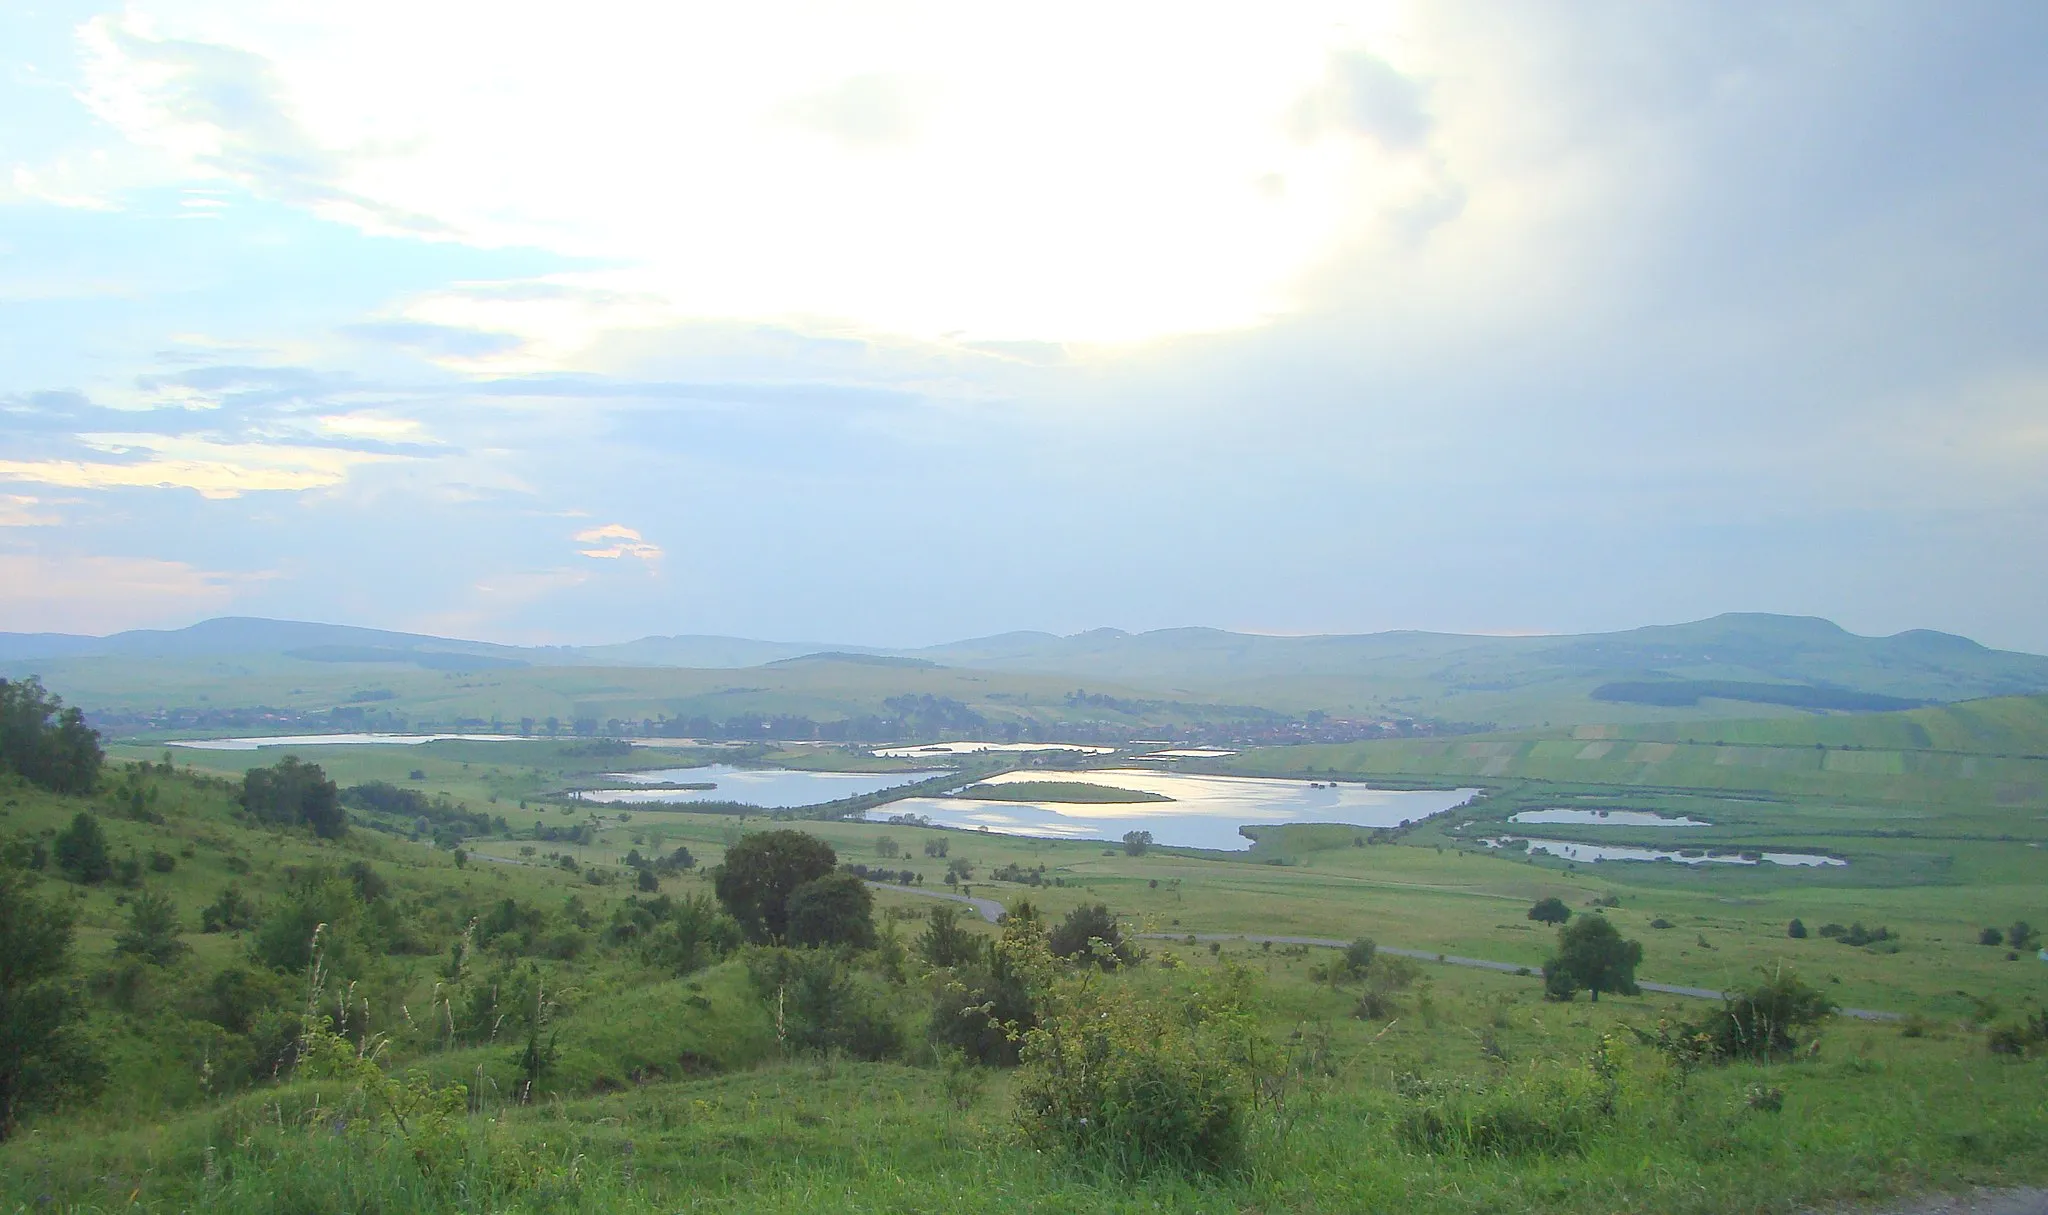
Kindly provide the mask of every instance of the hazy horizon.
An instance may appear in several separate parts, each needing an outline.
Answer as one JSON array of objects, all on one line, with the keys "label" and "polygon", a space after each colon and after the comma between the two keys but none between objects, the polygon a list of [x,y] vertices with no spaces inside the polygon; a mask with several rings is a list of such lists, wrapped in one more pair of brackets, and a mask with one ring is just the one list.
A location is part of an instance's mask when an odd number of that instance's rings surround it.
[{"label": "hazy horizon", "polygon": [[0,630],[100,634],[244,614],[532,644],[693,634],[902,647],[1013,631],[1204,626],[1285,636],[1390,631],[1575,635],[1752,610],[1824,617],[1865,636],[1935,628],[2003,649],[2048,652],[2048,164],[2035,154],[2048,105],[2041,6],[1511,6],[1342,3],[1217,17],[1183,8],[655,7],[603,0],[555,21],[470,3],[284,9],[248,0],[64,0],[0,12],[0,385]]}]

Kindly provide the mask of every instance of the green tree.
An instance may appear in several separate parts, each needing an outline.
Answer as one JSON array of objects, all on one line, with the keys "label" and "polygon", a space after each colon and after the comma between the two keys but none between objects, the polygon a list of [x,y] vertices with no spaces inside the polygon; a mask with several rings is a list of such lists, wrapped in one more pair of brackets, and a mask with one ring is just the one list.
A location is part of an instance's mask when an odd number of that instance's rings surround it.
[{"label": "green tree", "polygon": [[923,846],[924,855],[930,858],[945,858],[949,851],[950,841],[944,838],[928,839]]},{"label": "green tree", "polygon": [[1122,838],[1124,849],[1127,855],[1136,857],[1145,855],[1153,843],[1152,832],[1145,830],[1134,830],[1124,834]]},{"label": "green tree", "polygon": [[1802,920],[1795,918],[1788,923],[1787,930],[1787,936],[1792,939],[1804,939],[1808,937],[1808,931]]},{"label": "green tree", "polygon": [[939,904],[928,909],[927,926],[913,944],[914,951],[928,966],[941,969],[959,967],[977,958],[981,950],[979,939],[961,926],[958,908]]},{"label": "green tree", "polygon": [[307,825],[321,838],[340,838],[347,830],[346,815],[340,804],[337,787],[317,764],[307,764],[290,755],[272,767],[251,769],[245,774],[240,803],[252,816],[265,823],[284,826]]},{"label": "green tree", "polygon": [[59,793],[89,794],[97,783],[103,758],[97,732],[89,728],[77,708],[65,708],[60,698],[46,692],[37,679],[13,681],[0,678],[0,769],[9,769],[34,784]]},{"label": "green tree", "polygon": [[73,937],[69,914],[32,896],[28,875],[0,868],[0,1140],[12,1134],[22,1113],[97,1086],[105,1071],[79,1032],[85,1011],[73,992],[61,982]]},{"label": "green tree", "polygon": [[2032,947],[2036,943],[2037,931],[2025,920],[2016,920],[2006,931],[2006,942],[2008,947],[2015,950],[2024,950]]},{"label": "green tree", "polygon": [[1571,919],[1572,913],[1560,897],[1552,896],[1540,900],[1530,907],[1526,919],[1548,924],[1563,924]]},{"label": "green tree", "polygon": [[113,873],[107,839],[95,815],[81,811],[75,815],[69,827],[55,838],[55,855],[59,868],[75,880],[87,884],[95,884],[107,880]]},{"label": "green tree", "polygon": [[1981,930],[1979,937],[1979,944],[1987,946],[2002,946],[2005,941],[2004,931],[1996,927],[1986,927]]},{"label": "green tree", "polygon": [[115,936],[116,953],[135,956],[158,965],[167,965],[191,949],[181,938],[175,906],[166,895],[148,891],[132,901],[129,908],[129,923]]},{"label": "green tree", "polygon": [[1639,993],[1633,974],[1643,957],[1641,943],[1625,939],[1603,915],[1583,916],[1559,930],[1559,950],[1544,966],[1547,996],[1567,1000],[1579,990],[1589,990],[1595,1003],[1603,990],[1631,996]]},{"label": "green tree", "polygon": [[1107,971],[1138,961],[1136,948],[1124,937],[1116,917],[1101,903],[1074,907],[1049,934],[1048,943],[1052,954],[1057,957],[1091,963]]},{"label": "green tree", "polygon": [[782,941],[788,934],[789,898],[799,886],[833,872],[837,865],[836,853],[828,844],[806,833],[789,829],[749,834],[728,850],[713,885],[718,899],[753,941]]},{"label": "green tree", "polygon": [[801,946],[851,945],[860,948],[872,947],[877,935],[872,918],[872,895],[865,882],[851,873],[833,872],[800,885],[789,896],[787,907],[787,935],[791,944]]}]

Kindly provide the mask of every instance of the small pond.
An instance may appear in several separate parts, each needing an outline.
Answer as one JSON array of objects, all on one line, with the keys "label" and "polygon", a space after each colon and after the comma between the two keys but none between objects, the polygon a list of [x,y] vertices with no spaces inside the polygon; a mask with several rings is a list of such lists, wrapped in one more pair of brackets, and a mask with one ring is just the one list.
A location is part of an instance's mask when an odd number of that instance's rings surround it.
[{"label": "small pond", "polygon": [[869,810],[871,822],[912,813],[939,825],[1045,838],[1119,840],[1130,830],[1150,831],[1157,844],[1235,851],[1252,846],[1239,827],[1301,823],[1336,823],[1364,828],[1394,827],[1421,820],[1467,802],[1477,790],[1379,790],[1364,784],[1185,774],[1145,769],[1099,769],[1083,771],[1011,772],[990,779],[991,784],[1048,781],[1087,783],[1172,798],[1164,802],[1089,803],[984,801],[957,797],[911,797]]},{"label": "small pond", "polygon": [[324,734],[232,738],[170,740],[163,745],[184,748],[220,751],[254,751],[260,748],[344,745],[416,745],[439,741],[535,741],[521,736],[493,734],[437,733],[419,734],[334,733]]},{"label": "small pond", "polygon": [[1512,815],[1509,821],[1517,823],[1666,827],[1705,827],[1713,824],[1684,816],[1668,817],[1649,812],[1629,810],[1590,810],[1553,808],[1524,811]]},{"label": "small pond", "polygon": [[1539,852],[1576,862],[1634,861],[1752,865],[1764,863],[1793,867],[1840,867],[1849,864],[1845,860],[1820,854],[1754,851],[1713,854],[1703,848],[1680,851],[1613,845],[1601,845],[1552,840],[1511,838],[1485,841],[1489,847],[1507,847],[1512,844],[1526,843],[1528,852]]},{"label": "small pond", "polygon": [[[873,773],[738,768],[724,763],[703,766],[608,774],[606,778],[631,786],[584,791],[577,795],[580,800],[609,804],[640,804],[706,802],[734,802],[769,809],[797,808],[877,792],[942,775],[943,769]],[[707,789],[648,788],[644,785],[712,785]]]}]

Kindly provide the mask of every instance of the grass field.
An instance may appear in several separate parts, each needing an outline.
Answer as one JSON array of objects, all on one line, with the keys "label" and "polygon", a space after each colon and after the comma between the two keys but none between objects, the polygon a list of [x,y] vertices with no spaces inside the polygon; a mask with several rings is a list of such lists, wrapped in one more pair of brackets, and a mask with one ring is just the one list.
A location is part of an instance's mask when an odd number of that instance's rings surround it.
[{"label": "grass field", "polygon": [[[1230,964],[1249,968],[1267,1069],[1248,1116],[1245,1161],[1223,1172],[1123,1172],[1042,1152],[1020,1132],[1012,1071],[960,1066],[925,1037],[933,983],[902,951],[934,900],[878,891],[884,944],[858,974],[902,1031],[903,1048],[879,1063],[805,1053],[781,1041],[778,1012],[739,959],[681,968],[661,962],[639,919],[650,897],[710,896],[710,868],[769,815],[568,805],[561,791],[600,772],[686,763],[672,750],[592,756],[568,741],[316,749],[341,784],[384,779],[504,816],[508,834],[466,839],[460,853],[359,826],[340,842],[247,823],[232,805],[231,781],[272,753],[177,751],[178,775],[110,776],[102,795],[69,799],[12,784],[0,792],[0,841],[46,839],[83,807],[97,808],[116,857],[175,857],[169,873],[142,866],[137,888],[42,881],[79,919],[76,966],[111,1073],[100,1097],[36,1116],[0,1152],[0,1208],[93,1210],[1305,1210],[1771,1211],[1939,1187],[2048,1177],[2048,1061],[1991,1055],[1983,1032],[2048,995],[2048,964],[1976,943],[1982,927],[2048,921],[2048,826],[2030,806],[1971,802],[1967,789],[1933,800],[1807,792],[1797,779],[1864,780],[1841,767],[1765,767],[1761,791],[1598,782],[1563,760],[1574,781],[1485,776],[1486,798],[1399,833],[1320,825],[1262,829],[1244,854],[1039,840],[884,823],[801,821],[848,862],[908,871],[932,892],[964,861],[964,894],[1038,906],[1049,916],[1102,901],[1150,939],[1150,960],[1103,983],[1163,997]],[[384,1071],[470,1090],[434,1160],[363,1105],[365,1088],[252,1071],[245,1061],[261,1031],[223,1028],[219,976],[245,971],[282,1011],[304,1002],[305,979],[255,962],[261,930],[198,933],[199,911],[233,883],[267,911],[287,906],[307,869],[364,862],[388,885],[379,955],[351,962],[357,1023],[385,1036]],[[1711,1068],[1686,1078],[1627,1031],[1703,1015],[1712,1002],[1668,995],[1547,1004],[1539,977],[1427,964],[1387,1016],[1353,1018],[1358,992],[1322,972],[1333,950],[1183,943],[1191,933],[1353,938],[1540,969],[1556,936],[1524,913],[1551,895],[1643,943],[1642,979],[1731,990],[1787,966],[1841,1005],[1900,1013],[1905,1023],[1828,1022],[1812,1058]],[[1521,809],[1554,805],[1649,809],[1704,819],[1700,847],[1821,849],[1850,862],[1840,869],[1567,863],[1484,848],[1482,836],[1649,840],[1658,829],[1509,824]],[[1503,1153],[1432,1148],[1405,1131],[1427,1101],[1505,1101],[1584,1082],[1595,1057],[1615,1076],[1611,1107],[1566,1147]],[[1767,747],[1752,725],[1710,744],[1627,737],[1481,741],[1500,753],[1456,754],[1393,744],[1245,755],[1240,770],[1330,773],[1394,766],[1385,754],[1536,764],[1535,745]],[[519,1103],[522,1040],[473,1007],[528,982],[548,993],[551,1057],[533,1103]],[[190,952],[170,968],[137,964],[112,952],[134,898],[153,889],[175,902]],[[1889,928],[1880,947],[1785,934],[1791,919]],[[696,863],[636,892],[625,855],[664,856],[682,846]],[[449,959],[467,924],[525,924],[478,947],[465,971]],[[834,764],[830,748],[747,752],[751,762]],[[537,828],[574,826],[579,841],[536,839]],[[133,789],[155,789],[145,818],[130,813]],[[2024,734],[2024,706],[1996,717]]]}]

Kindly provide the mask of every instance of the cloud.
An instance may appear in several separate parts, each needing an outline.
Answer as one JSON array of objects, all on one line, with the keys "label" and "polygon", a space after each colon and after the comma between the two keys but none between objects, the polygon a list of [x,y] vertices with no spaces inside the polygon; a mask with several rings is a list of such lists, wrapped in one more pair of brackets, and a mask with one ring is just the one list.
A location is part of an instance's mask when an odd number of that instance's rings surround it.
[{"label": "cloud", "polygon": [[856,147],[878,147],[908,142],[914,136],[919,115],[918,90],[907,76],[889,73],[870,73],[852,76],[786,104],[780,112],[784,118],[800,126]]},{"label": "cloud", "polygon": [[340,485],[354,467],[403,457],[341,448],[321,448],[281,444],[217,443],[188,437],[130,433],[78,435],[79,441],[109,457],[104,459],[0,460],[0,480],[94,490],[129,488],[189,489],[210,500],[234,499],[249,493],[314,490]]},{"label": "cloud", "polygon": [[599,546],[578,550],[583,556],[602,559],[615,559],[630,557],[649,562],[659,560],[664,553],[659,546],[644,540],[639,531],[614,523],[576,533],[574,538],[577,542]]},{"label": "cloud", "polygon": [[9,631],[52,631],[99,634],[184,620],[219,608],[232,600],[245,576],[204,571],[179,561],[111,556],[52,556],[0,552],[0,628]]},{"label": "cloud", "polygon": [[402,347],[432,358],[471,360],[515,352],[526,342],[515,334],[486,331],[418,321],[394,320],[362,323],[345,327],[344,332],[352,336]]},{"label": "cloud", "polygon": [[0,494],[0,527],[35,527],[56,526],[64,523],[60,516],[36,510],[41,500],[31,496]]},{"label": "cloud", "polygon": [[1312,139],[1332,130],[1371,138],[1389,151],[1402,151],[1421,146],[1431,133],[1432,121],[1425,108],[1426,90],[1422,84],[1394,68],[1384,59],[1366,50],[1348,50],[1331,55],[1325,79],[1303,97],[1295,109],[1295,123],[1303,136]]},{"label": "cloud", "polygon": [[448,236],[447,225],[350,187],[351,157],[321,144],[300,122],[287,95],[284,77],[270,59],[245,49],[220,43],[151,37],[140,22],[104,15],[87,22],[79,32],[88,52],[86,101],[99,116],[127,134],[199,169],[225,178],[262,195],[375,231],[424,236]]}]

